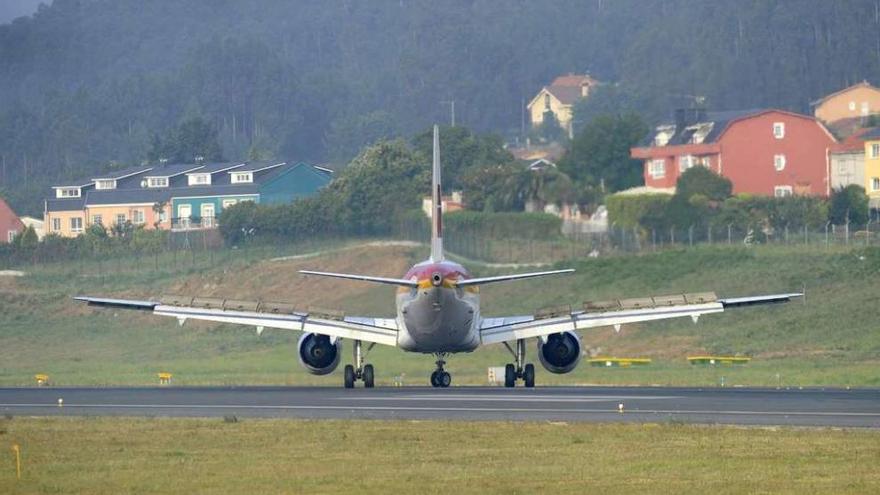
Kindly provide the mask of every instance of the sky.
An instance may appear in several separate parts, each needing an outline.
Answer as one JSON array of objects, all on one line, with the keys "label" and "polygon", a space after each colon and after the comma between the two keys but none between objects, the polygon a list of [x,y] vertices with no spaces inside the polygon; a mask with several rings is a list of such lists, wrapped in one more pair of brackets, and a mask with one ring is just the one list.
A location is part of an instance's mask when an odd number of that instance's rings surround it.
[{"label": "sky", "polygon": [[30,15],[34,13],[41,2],[50,4],[52,0],[0,0],[0,24],[9,23],[14,19],[21,16]]}]

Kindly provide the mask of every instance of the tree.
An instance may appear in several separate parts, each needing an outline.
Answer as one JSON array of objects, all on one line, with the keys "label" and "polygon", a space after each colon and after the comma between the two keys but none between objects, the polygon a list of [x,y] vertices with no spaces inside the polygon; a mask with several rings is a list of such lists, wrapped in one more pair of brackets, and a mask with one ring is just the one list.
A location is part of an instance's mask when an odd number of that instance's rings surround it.
[{"label": "tree", "polygon": [[147,156],[149,160],[154,162],[164,159],[177,163],[195,163],[198,158],[210,162],[223,161],[223,155],[218,139],[217,130],[200,117],[196,117],[182,122],[175,128],[168,131],[164,137],[157,135],[153,136],[150,149]]},{"label": "tree", "polygon": [[730,197],[732,190],[732,182],[728,179],[719,175],[706,167],[700,166],[694,166],[682,173],[676,184],[676,195],[680,195],[686,199],[690,199],[693,195],[698,194],[702,195],[711,201],[720,202]]},{"label": "tree", "polygon": [[532,138],[542,142],[566,142],[568,137],[567,133],[560,124],[555,114],[552,111],[548,110],[543,113],[542,122],[537,126],[533,128],[530,134]]},{"label": "tree", "polygon": [[840,225],[840,224],[851,223],[857,225],[863,225],[867,223],[869,218],[869,199],[863,187],[856,185],[850,185],[840,189],[836,190],[832,192],[831,201],[829,212],[829,219],[832,223]]},{"label": "tree", "polygon": [[[463,126],[448,127],[443,125],[440,129],[440,155],[443,171],[443,187],[448,191],[459,189],[463,186],[462,180],[467,171],[473,168],[495,167],[513,161],[513,157],[504,147],[503,141],[499,136],[491,134],[478,134]],[[412,143],[416,151],[427,157],[431,157],[433,150],[433,132],[430,128],[413,138]]]},{"label": "tree", "polygon": [[593,186],[603,185],[609,193],[635,186],[642,183],[643,163],[639,160],[630,158],[630,148],[636,145],[648,133],[648,128],[637,114],[630,113],[625,115],[603,115],[593,120],[575,137],[568,152],[559,163],[559,169],[576,181]]}]

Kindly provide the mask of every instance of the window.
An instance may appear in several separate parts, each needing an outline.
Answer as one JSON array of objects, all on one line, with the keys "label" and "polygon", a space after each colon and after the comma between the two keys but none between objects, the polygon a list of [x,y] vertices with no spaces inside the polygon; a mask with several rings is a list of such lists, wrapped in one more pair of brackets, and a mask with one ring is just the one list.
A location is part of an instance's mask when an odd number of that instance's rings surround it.
[{"label": "window", "polygon": [[848,106],[850,111],[855,111],[856,109],[856,105],[855,101],[850,101]]},{"label": "window", "polygon": [[164,209],[158,213],[158,221],[161,223],[165,223],[167,220],[167,214],[165,210]]},{"label": "window", "polygon": [[785,124],[781,122],[777,122],[773,124],[773,134],[776,139],[783,139],[785,134]]},{"label": "window", "polygon": [[876,191],[880,190],[880,178],[876,177],[875,177],[873,178],[872,179],[872,191]]},{"label": "window", "polygon": [[117,214],[116,217],[116,224],[119,225],[124,225],[126,221],[126,217],[125,214]]},{"label": "window", "polygon": [[869,109],[870,111],[869,103],[867,102],[862,102],[861,107],[861,116],[865,116],[869,115]]},{"label": "window", "polygon": [[210,178],[210,174],[192,174],[188,176],[188,181],[189,185],[207,185],[211,183]]},{"label": "window", "polygon": [[225,209],[238,203],[236,202],[239,202],[235,199],[225,199],[223,200],[222,201],[222,208]]},{"label": "window", "polygon": [[76,233],[81,233],[83,229],[83,223],[81,217],[70,217],[70,226],[71,232]]},{"label": "window", "polygon": [[243,173],[234,173],[232,176],[232,183],[252,183],[252,172],[245,172]]},{"label": "window", "polygon": [[168,187],[168,177],[152,177],[148,179],[148,187],[152,188],[161,187]]},{"label": "window", "polygon": [[792,196],[793,190],[791,186],[775,186],[774,191],[774,197],[785,197]]},{"label": "window", "polygon": [[132,211],[132,220],[133,224],[137,225],[141,225],[145,223],[145,219],[144,210],[137,209]]},{"label": "window", "polygon": [[61,219],[59,218],[53,218],[52,221],[52,230],[57,232],[61,230]]},{"label": "window", "polygon": [[684,155],[679,158],[679,168],[680,172],[683,172],[694,166],[696,162],[694,155]]},{"label": "window", "polygon": [[871,158],[876,158],[880,157],[880,143],[873,143],[871,146]]},{"label": "window", "polygon": [[115,189],[116,185],[116,181],[111,179],[102,179],[96,181],[95,186],[96,184],[96,189],[100,190]]},{"label": "window", "polygon": [[17,231],[11,230],[7,232],[7,237],[8,243],[13,243],[18,233]]},{"label": "window", "polygon": [[665,160],[652,160],[649,164],[649,173],[652,178],[656,179],[665,177]]},{"label": "window", "polygon": [[103,223],[102,219],[102,215],[98,214],[92,216],[92,224],[102,225]]},{"label": "window", "polygon": [[778,155],[774,155],[774,167],[777,171],[781,171],[785,169],[786,163],[786,158],[784,154],[776,154]]},{"label": "window", "polygon": [[544,103],[545,111],[547,111],[551,109],[551,102],[550,95],[545,93],[544,98]]},{"label": "window", "polygon": [[80,197],[80,188],[62,188],[57,191],[57,198],[61,198]]}]

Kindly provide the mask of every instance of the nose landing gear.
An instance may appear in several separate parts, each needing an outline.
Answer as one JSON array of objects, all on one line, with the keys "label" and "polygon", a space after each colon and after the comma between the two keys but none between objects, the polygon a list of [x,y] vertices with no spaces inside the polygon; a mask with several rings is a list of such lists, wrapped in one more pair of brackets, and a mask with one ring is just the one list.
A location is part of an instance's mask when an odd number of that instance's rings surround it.
[{"label": "nose landing gear", "polygon": [[443,369],[446,363],[442,358],[444,355],[438,355],[438,360],[436,361],[437,369],[430,375],[430,382],[433,387],[438,388],[445,388],[450,386],[451,382],[451,375]]},{"label": "nose landing gear", "polygon": [[532,388],[535,384],[535,369],[533,364],[523,364],[525,360],[525,339],[518,339],[516,342],[516,350],[512,349],[506,342],[504,344],[516,360],[516,365],[508,363],[505,367],[505,387],[510,388],[515,387],[517,379],[522,379],[526,388]]}]

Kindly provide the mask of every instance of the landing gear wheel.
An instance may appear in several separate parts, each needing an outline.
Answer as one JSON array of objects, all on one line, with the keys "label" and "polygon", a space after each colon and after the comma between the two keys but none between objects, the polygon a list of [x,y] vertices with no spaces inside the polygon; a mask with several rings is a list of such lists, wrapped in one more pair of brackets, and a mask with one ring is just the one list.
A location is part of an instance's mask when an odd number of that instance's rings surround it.
[{"label": "landing gear wheel", "polygon": [[535,384],[535,369],[533,364],[526,364],[524,368],[523,374],[523,378],[525,387],[529,388],[533,388]]},{"label": "landing gear wheel", "polygon": [[439,373],[438,371],[434,371],[430,376],[430,382],[433,388],[434,387],[439,387],[439,382],[438,377]]},{"label": "landing gear wheel", "polygon": [[505,376],[504,387],[511,388],[515,387],[516,379],[517,378],[515,366],[512,364],[507,364],[505,367]]},{"label": "landing gear wheel", "polygon": [[447,372],[443,372],[439,373],[438,378],[438,383],[440,387],[445,388],[449,387],[451,383],[451,375]]},{"label": "landing gear wheel", "polygon": [[368,364],[364,366],[362,373],[362,379],[364,383],[365,388],[374,388],[374,370],[373,365]]},{"label": "landing gear wheel", "polygon": [[354,388],[355,377],[355,373],[353,365],[346,365],[344,369],[344,387],[348,389]]}]

